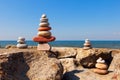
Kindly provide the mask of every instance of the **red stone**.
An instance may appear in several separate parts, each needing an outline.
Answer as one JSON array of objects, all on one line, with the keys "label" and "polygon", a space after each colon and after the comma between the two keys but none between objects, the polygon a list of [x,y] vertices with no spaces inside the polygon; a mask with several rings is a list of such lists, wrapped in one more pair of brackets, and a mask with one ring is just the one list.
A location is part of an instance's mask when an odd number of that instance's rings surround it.
[{"label": "red stone", "polygon": [[50,42],[55,40],[56,38],[53,36],[52,36],[48,38],[40,36],[36,36],[38,37],[34,37],[33,40],[33,41],[41,43]]},{"label": "red stone", "polygon": [[51,27],[40,27],[39,26],[38,31],[46,31],[51,30]]}]

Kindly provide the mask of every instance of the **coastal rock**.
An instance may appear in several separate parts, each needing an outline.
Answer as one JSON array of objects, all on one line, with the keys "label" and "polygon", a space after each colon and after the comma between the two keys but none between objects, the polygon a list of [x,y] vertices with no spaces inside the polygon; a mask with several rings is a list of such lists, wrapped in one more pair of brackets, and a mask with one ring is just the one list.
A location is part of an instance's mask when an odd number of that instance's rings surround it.
[{"label": "coastal rock", "polygon": [[6,44],[5,49],[16,48],[16,45],[7,45]]},{"label": "coastal rock", "polygon": [[74,70],[75,70],[76,66],[76,60],[73,58],[67,58],[63,59],[58,59],[60,60],[62,64],[64,69],[64,73],[67,72]]},{"label": "coastal rock", "polygon": [[0,80],[61,80],[62,78],[63,67],[62,67],[61,63],[57,59],[48,57],[48,54],[50,54],[50,52],[40,51],[20,51],[19,53],[19,50],[15,52],[12,52],[15,50],[5,53],[1,53],[0,60]]},{"label": "coastal rock", "polygon": [[93,49],[86,50],[82,49],[78,49],[77,51],[76,60],[77,58],[78,62],[80,62],[80,63],[83,67],[90,68],[94,68],[96,63],[96,60],[100,57],[102,57],[106,62],[108,66],[109,66],[113,58],[111,52],[112,54],[112,51],[107,49],[97,49],[93,48]]},{"label": "coastal rock", "polygon": [[70,48],[64,47],[60,47],[56,48],[58,47],[54,48],[53,46],[52,51],[53,51],[57,53],[58,53],[58,57],[59,59],[62,58],[75,58],[77,54],[77,52],[76,48]]}]

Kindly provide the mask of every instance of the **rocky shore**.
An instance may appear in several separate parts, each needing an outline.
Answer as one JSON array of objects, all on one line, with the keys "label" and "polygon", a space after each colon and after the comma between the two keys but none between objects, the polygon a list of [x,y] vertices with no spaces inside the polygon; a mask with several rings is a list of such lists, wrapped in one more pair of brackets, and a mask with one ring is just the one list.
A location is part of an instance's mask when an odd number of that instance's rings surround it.
[{"label": "rocky shore", "polygon": [[[7,46],[6,45],[6,49],[0,49],[0,80],[119,80],[120,78],[120,49],[112,49],[98,48],[94,48],[86,50],[82,48],[63,47],[53,47],[51,51],[38,51],[35,46],[28,46],[28,49],[19,49],[14,46],[9,46],[11,45]],[[96,61],[99,57],[102,57],[105,61],[108,66],[108,73],[104,75],[102,75],[95,73],[94,72]]]}]

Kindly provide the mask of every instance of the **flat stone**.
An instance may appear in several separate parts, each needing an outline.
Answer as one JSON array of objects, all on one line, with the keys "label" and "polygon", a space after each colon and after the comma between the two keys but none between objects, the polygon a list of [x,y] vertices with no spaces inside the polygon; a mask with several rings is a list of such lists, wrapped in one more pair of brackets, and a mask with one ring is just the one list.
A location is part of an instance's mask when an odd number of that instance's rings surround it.
[{"label": "flat stone", "polygon": [[17,44],[17,48],[22,49],[27,48],[29,46],[26,44]]},{"label": "flat stone", "polygon": [[40,27],[44,27],[49,26],[49,23],[47,22],[43,22],[39,24]]},{"label": "flat stone", "polygon": [[53,36],[52,36],[48,38],[40,36],[36,36],[38,37],[34,37],[33,40],[33,41],[38,42],[50,42],[55,40],[56,38]]},{"label": "flat stone", "polygon": [[103,70],[99,69],[95,68],[97,69],[93,69],[93,72],[103,75],[107,74],[109,72],[107,70]]},{"label": "flat stone", "polygon": [[23,40],[17,40],[18,43],[24,44],[26,42]]},{"label": "flat stone", "polygon": [[39,26],[38,31],[46,31],[51,30],[51,27],[40,27]]},{"label": "flat stone", "polygon": [[39,31],[38,34],[38,36],[49,37],[51,36],[51,32],[49,31]]},{"label": "flat stone", "polygon": [[104,63],[98,63],[94,66],[97,68],[105,70],[108,68],[108,65]]},{"label": "flat stone", "polygon": [[45,50],[46,51],[50,51],[51,47],[48,43],[40,43],[42,44],[38,44],[37,49],[38,50],[44,51]]},{"label": "flat stone", "polygon": [[83,47],[84,51],[85,50],[91,49],[91,47]]}]

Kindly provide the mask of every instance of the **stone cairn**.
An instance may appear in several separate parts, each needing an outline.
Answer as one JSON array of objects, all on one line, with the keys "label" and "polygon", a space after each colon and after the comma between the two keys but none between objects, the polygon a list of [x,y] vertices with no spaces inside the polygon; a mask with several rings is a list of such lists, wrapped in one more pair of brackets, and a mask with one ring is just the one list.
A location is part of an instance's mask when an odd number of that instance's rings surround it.
[{"label": "stone cairn", "polygon": [[17,41],[18,42],[17,47],[17,48],[22,49],[29,47],[28,46],[25,42],[25,38],[21,37],[19,37]]},{"label": "stone cairn", "polygon": [[48,19],[46,15],[44,13],[41,17],[39,26],[38,31],[38,32],[37,36],[33,38],[33,42],[34,41],[39,43],[37,47],[37,50],[44,50],[49,51],[51,48],[51,46],[47,43],[50,42],[55,40],[55,37],[54,36],[50,36],[52,35],[50,31],[48,31],[52,29],[51,28],[49,25]]},{"label": "stone cairn", "polygon": [[96,69],[94,69],[94,72],[100,74],[104,75],[108,73],[108,69],[107,71],[108,67],[109,66],[105,63],[105,59],[104,61],[100,56],[99,59],[97,61],[96,66],[95,64]]},{"label": "stone cairn", "polygon": [[88,50],[86,49],[91,49],[92,48],[91,45],[90,41],[87,39],[86,38],[83,49]]}]

